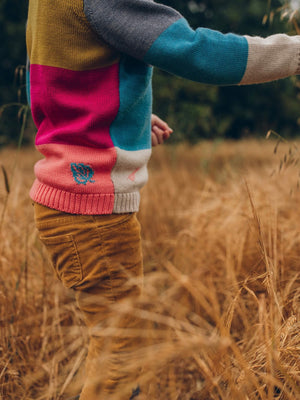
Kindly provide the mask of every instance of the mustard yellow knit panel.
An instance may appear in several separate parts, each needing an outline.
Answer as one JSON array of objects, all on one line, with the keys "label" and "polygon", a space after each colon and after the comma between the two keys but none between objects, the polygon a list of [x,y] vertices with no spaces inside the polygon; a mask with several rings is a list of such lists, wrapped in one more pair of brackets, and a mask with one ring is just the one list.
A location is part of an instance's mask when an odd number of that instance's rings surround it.
[{"label": "mustard yellow knit panel", "polygon": [[30,63],[63,68],[77,71],[94,69],[111,65],[115,63],[119,60],[119,54],[101,40],[91,28],[83,10],[83,0],[30,0],[27,27],[27,46]]}]

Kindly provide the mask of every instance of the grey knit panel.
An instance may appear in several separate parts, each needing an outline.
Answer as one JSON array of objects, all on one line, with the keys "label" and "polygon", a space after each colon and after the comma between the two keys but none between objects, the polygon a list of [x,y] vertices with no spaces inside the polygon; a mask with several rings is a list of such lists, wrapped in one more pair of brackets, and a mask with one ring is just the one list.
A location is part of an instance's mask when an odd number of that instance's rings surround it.
[{"label": "grey knit panel", "polygon": [[142,59],[150,47],[159,35],[167,28],[182,17],[178,12],[171,8],[157,3],[151,0],[83,0],[84,4],[84,11],[93,29],[97,32],[99,36],[116,49],[139,59]]}]

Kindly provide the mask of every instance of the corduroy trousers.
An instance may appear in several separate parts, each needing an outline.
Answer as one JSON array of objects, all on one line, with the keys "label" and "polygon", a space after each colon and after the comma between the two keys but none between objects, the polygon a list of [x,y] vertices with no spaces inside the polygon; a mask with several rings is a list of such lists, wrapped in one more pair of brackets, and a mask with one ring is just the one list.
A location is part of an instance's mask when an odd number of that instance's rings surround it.
[{"label": "corduroy trousers", "polygon": [[79,400],[108,400],[112,399],[129,400],[131,396],[131,390],[137,386],[138,380],[138,372],[134,373],[129,367],[132,356],[137,348],[139,339],[125,332],[138,332],[142,324],[141,320],[132,313],[132,307],[128,307],[128,301],[137,301],[142,291],[143,281],[143,269],[140,230],[140,226],[135,214],[116,214],[100,216],[79,215],[69,214],[54,210],[35,203],[34,208],[36,225],[41,240],[47,248],[55,273],[64,286],[74,290],[78,306],[82,313],[89,331],[89,346],[86,364],[86,375],[81,395]]}]

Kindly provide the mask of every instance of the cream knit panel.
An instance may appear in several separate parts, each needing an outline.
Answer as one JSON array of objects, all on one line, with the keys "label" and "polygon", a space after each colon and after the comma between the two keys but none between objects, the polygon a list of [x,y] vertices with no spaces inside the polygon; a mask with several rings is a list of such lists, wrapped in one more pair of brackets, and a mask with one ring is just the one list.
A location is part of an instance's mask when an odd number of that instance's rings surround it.
[{"label": "cream knit panel", "polygon": [[249,49],[247,67],[243,78],[240,83],[241,85],[265,82],[283,78],[300,73],[300,36],[290,36],[282,34],[278,34],[265,38],[245,36],[249,45]]}]

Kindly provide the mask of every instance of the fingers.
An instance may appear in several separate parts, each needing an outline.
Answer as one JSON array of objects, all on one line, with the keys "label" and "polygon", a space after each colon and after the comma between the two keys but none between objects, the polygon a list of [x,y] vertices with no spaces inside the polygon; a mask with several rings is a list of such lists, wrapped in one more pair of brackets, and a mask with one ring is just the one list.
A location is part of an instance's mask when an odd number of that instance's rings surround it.
[{"label": "fingers", "polygon": [[163,144],[163,142],[169,138],[170,134],[170,132],[167,132],[162,130],[155,126],[152,129],[151,134],[152,146],[157,146],[155,145]]},{"label": "fingers", "polygon": [[158,144],[162,144],[164,142],[165,138],[165,131],[161,129],[157,126],[156,125],[152,127],[152,132],[156,138]]},{"label": "fingers", "polygon": [[151,135],[152,146],[156,146],[159,144],[163,144],[164,141],[168,139],[173,131],[166,122],[162,120],[157,116],[154,114],[152,114],[151,123],[152,126]]},{"label": "fingers", "polygon": [[155,126],[156,126],[162,130],[169,133],[169,134],[173,132],[173,131],[166,122],[159,118],[157,115],[153,114],[152,113],[151,122],[152,127]]},{"label": "fingers", "polygon": [[151,142],[153,147],[157,146],[159,144],[156,136],[154,132],[151,132]]}]

